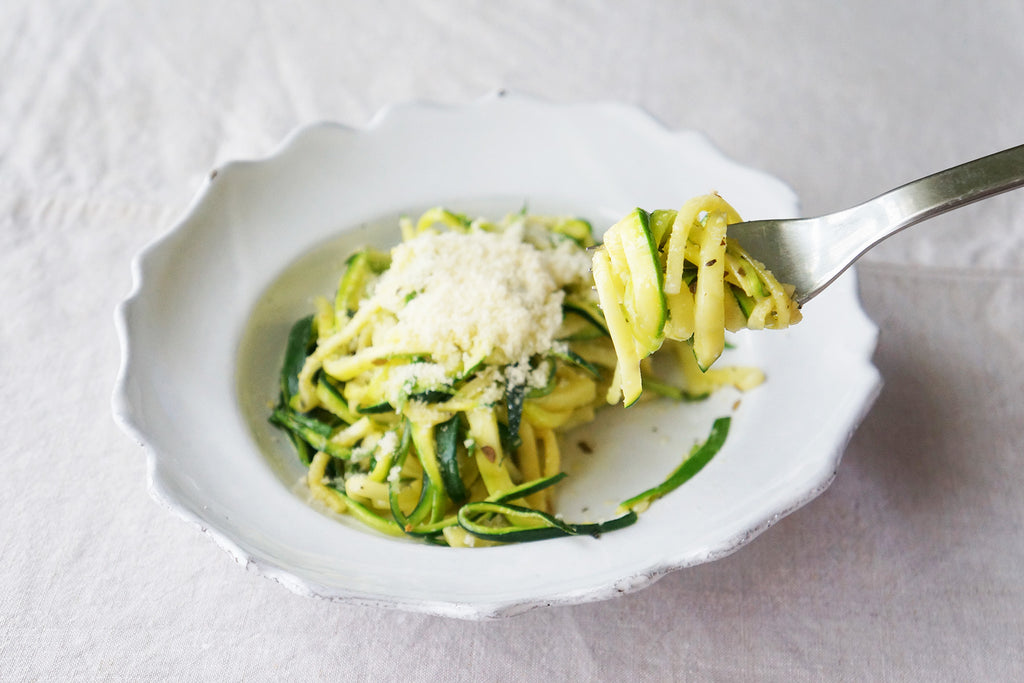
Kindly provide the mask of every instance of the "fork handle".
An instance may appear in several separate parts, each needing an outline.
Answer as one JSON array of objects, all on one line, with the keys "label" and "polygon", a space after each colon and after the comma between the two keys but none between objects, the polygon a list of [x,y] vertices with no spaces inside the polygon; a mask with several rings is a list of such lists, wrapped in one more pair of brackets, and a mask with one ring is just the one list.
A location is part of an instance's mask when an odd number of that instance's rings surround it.
[{"label": "fork handle", "polygon": [[756,221],[731,225],[730,232],[751,254],[760,259],[780,280],[794,286],[794,299],[802,304],[817,295],[870,248],[904,228],[964,205],[1005,191],[1024,186],[1024,144],[931,175],[904,185],[851,208],[813,218]]},{"label": "fork handle", "polygon": [[861,210],[874,214],[878,225],[889,225],[872,237],[872,245],[909,226],[959,207],[1024,185],[1024,144],[935,173],[885,193],[856,207],[853,211]]},{"label": "fork handle", "polygon": [[[1024,185],[1024,144],[944,170],[909,183],[846,210],[812,219],[794,221],[789,250],[779,265],[781,272],[789,275],[796,288],[795,297],[801,304],[811,299],[869,249],[899,231],[930,218],[965,205]],[[794,228],[801,223],[811,228],[809,232]]]}]

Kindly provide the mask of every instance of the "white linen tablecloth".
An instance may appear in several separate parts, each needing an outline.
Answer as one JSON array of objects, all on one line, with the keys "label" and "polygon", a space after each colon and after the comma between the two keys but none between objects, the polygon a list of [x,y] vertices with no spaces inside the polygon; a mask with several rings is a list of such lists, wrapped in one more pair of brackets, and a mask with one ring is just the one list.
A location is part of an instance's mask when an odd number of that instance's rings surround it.
[{"label": "white linen tablecloth", "polygon": [[501,87],[560,102],[617,100],[643,107],[671,127],[700,129],[731,157],[779,176],[796,189],[808,214],[843,208],[911,179],[1024,141],[1024,4],[1017,2],[582,2],[150,2],[10,0],[0,5],[0,440],[0,680],[916,680],[1021,680],[1024,669],[1024,192],[1007,194],[913,228],[868,254],[860,271],[864,307],[882,329],[876,358],[886,386],[847,450],[835,483],[826,493],[726,559],[669,575],[646,590],[606,602],[532,612],[499,622],[472,623],[312,600],[242,569],[205,537],[148,499],[144,452],[115,426],[108,407],[120,356],[112,312],[130,288],[130,257],[174,223],[210,168],[231,158],[266,155],[294,126],[325,119],[361,126],[384,104],[416,100],[464,104]]}]

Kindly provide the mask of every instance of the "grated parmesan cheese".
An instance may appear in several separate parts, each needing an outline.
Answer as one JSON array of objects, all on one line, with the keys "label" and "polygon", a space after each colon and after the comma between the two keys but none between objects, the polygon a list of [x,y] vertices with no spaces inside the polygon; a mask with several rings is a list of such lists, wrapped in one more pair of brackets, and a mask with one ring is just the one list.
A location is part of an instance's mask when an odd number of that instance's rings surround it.
[{"label": "grated parmesan cheese", "polygon": [[[531,368],[528,362],[519,361],[508,365],[505,369],[505,380],[507,386],[524,386],[528,388],[538,388],[547,385],[550,369],[550,362],[546,360],[539,364],[537,368]],[[554,342],[553,347],[558,344]]]},{"label": "grated parmesan cheese", "polygon": [[429,353],[436,362],[452,368],[471,359],[487,358],[490,363],[507,363],[522,360],[550,349],[562,319],[563,286],[589,277],[589,260],[585,252],[568,248],[542,250],[522,241],[522,228],[502,232],[427,233],[399,245],[392,252],[392,264],[379,280],[369,303],[391,312],[398,321],[387,333],[387,343],[410,353]]},{"label": "grated parmesan cheese", "polygon": [[394,431],[388,431],[376,442],[376,451],[382,456],[395,452],[399,445],[398,434]]},{"label": "grated parmesan cheese", "polygon": [[434,363],[427,363],[413,363],[395,367],[390,371],[385,388],[385,395],[392,405],[400,405],[404,397],[418,390],[440,388],[450,383],[450,378],[444,366]]}]

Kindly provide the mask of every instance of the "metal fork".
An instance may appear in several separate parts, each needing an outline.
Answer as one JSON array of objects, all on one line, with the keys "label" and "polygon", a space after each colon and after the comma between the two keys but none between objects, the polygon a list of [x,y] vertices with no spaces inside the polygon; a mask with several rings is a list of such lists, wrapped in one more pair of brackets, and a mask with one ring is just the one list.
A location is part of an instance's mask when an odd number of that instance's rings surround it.
[{"label": "metal fork", "polygon": [[802,304],[814,297],[873,246],[897,232],[917,223],[959,207],[1024,185],[1024,144],[934,174],[907,184],[848,209],[814,218],[751,221],[730,225],[728,231],[752,256],[766,265],[779,281],[795,285],[795,300]]}]

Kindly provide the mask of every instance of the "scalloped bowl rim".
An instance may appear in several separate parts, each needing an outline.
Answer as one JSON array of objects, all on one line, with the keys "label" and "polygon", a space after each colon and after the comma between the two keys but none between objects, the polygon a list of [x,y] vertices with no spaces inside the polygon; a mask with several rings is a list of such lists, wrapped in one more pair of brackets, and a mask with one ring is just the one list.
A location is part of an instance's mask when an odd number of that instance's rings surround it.
[{"label": "scalloped bowl rim", "polygon": [[[350,136],[371,134],[392,118],[427,111],[456,115],[476,107],[493,106],[499,102],[516,102],[518,106],[552,110],[604,110],[630,120],[630,125],[651,127],[656,135],[676,139],[687,136],[731,164],[698,132],[669,130],[640,109],[616,103],[549,104],[499,91],[469,106],[412,102],[384,107],[362,128],[323,121],[295,129],[269,154],[262,158],[225,163],[213,170],[174,226],[140,251],[131,262],[133,288],[115,311],[115,323],[122,354],[112,402],[113,414],[119,426],[146,449],[149,494],[166,509],[202,531],[245,568],[272,579],[299,594],[356,604],[397,608],[445,616],[475,619],[495,618],[521,613],[538,607],[595,601],[643,588],[669,572],[723,557],[737,550],[786,515],[814,499],[831,484],[847,442],[881,390],[881,378],[870,361],[877,339],[878,329],[856,305],[858,337],[846,340],[850,359],[858,361],[860,377],[856,407],[845,419],[845,433],[822,455],[810,487],[795,491],[762,515],[757,522],[700,553],[680,556],[667,553],[642,569],[598,585],[586,585],[577,590],[490,600],[434,600],[427,596],[396,598],[392,596],[352,591],[303,578],[284,563],[259,559],[213,522],[178,499],[161,476],[158,465],[163,454],[150,442],[148,428],[135,412],[132,395],[138,360],[131,332],[132,309],[148,292],[147,265],[165,250],[170,249],[208,197],[214,178],[228,176],[245,167],[280,162],[305,141],[329,131],[343,131]],[[852,271],[836,282],[855,293],[855,276]],[[795,208],[795,195],[789,190]]]}]

